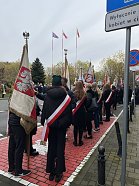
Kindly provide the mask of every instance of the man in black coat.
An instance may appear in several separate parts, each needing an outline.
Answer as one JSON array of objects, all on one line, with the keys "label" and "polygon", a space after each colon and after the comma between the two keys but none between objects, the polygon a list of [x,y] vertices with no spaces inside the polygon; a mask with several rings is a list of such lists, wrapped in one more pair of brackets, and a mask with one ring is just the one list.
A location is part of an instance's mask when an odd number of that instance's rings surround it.
[{"label": "man in black coat", "polygon": [[[66,131],[70,124],[71,124],[72,118],[72,111],[71,104],[70,103],[58,118],[51,124],[49,128],[48,143],[48,151],[47,158],[46,173],[50,173],[49,178],[50,181],[54,180],[54,177],[56,182],[60,181],[63,175],[63,172],[66,171],[65,162],[65,141]],[[46,97],[45,97],[43,106],[41,120],[41,124],[44,125],[46,119],[48,119],[54,112],[64,100],[67,95],[65,88],[61,86],[61,76],[53,76],[52,85],[52,87],[48,88],[46,93]]]},{"label": "man in black coat", "polygon": [[22,168],[23,154],[25,147],[25,138],[26,134],[24,129],[20,124],[20,119],[22,119],[15,114],[11,112],[9,114],[8,126],[9,128],[9,138],[8,155],[9,168],[8,171],[10,173],[14,173],[16,177],[26,176],[27,175],[31,173],[31,171],[29,170],[23,170]]}]

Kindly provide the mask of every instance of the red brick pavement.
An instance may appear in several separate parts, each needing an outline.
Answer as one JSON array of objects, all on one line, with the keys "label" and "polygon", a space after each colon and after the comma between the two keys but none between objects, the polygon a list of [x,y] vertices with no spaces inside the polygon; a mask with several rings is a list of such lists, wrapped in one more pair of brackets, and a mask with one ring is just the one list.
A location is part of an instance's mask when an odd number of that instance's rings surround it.
[{"label": "red brick pavement", "polygon": [[[25,177],[23,177],[23,179],[40,186],[44,186],[51,185],[51,186],[58,185],[63,185],[66,181],[80,164],[90,151],[95,145],[107,130],[112,124],[115,119],[116,118],[111,118],[111,121],[106,123],[105,121],[104,124],[100,126],[100,132],[96,133],[93,134],[93,139],[84,139],[84,145],[80,147],[80,146],[75,147],[74,145],[73,147],[73,131],[72,126],[68,131],[68,139],[66,143],[65,158],[66,156],[66,172],[65,172],[62,180],[57,184],[53,181],[54,182],[48,180],[48,173],[47,175],[45,171],[46,163],[47,156],[41,155],[34,157],[30,157],[30,169],[32,172],[31,174]],[[8,159],[7,155],[8,143],[8,138],[4,138],[3,140],[0,140],[0,170],[2,170],[6,172],[8,169]],[[35,141],[40,139],[41,135],[42,128],[39,128],[37,133],[34,137],[33,141],[35,142]],[[23,168],[27,169],[27,157],[28,156],[24,155]]]}]

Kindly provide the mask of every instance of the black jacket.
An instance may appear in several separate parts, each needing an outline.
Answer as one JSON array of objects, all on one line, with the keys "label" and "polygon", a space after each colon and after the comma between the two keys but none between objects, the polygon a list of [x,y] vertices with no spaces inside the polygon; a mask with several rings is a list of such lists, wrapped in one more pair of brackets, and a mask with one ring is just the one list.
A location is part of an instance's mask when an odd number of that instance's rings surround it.
[{"label": "black jacket", "polygon": [[[45,97],[42,111],[41,120],[41,124],[44,125],[46,119],[48,119],[51,115],[58,107],[63,101],[65,98],[67,94],[64,88],[59,86],[53,86],[49,88],[46,93],[46,97]],[[50,127],[66,128],[70,126],[68,125],[71,125],[72,119],[72,111],[71,102],[64,111],[58,118]]]}]

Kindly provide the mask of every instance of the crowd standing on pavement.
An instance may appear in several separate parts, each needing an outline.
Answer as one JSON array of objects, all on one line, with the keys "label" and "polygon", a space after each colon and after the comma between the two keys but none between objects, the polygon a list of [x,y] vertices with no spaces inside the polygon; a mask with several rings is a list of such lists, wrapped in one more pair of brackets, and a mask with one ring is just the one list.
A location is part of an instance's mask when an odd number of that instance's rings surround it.
[{"label": "crowd standing on pavement", "polygon": [[[48,148],[46,168],[46,172],[49,173],[49,180],[51,181],[55,179],[56,182],[59,182],[62,178],[63,174],[66,170],[65,159],[65,155],[66,133],[70,126],[73,125],[73,146],[81,146],[85,145],[85,140],[93,139],[93,132],[100,132],[100,124],[105,126],[105,122],[109,122],[112,115],[113,115],[112,110],[114,109],[116,110],[117,103],[123,103],[123,86],[118,89],[114,85],[106,84],[102,87],[98,87],[96,82],[89,84],[90,83],[85,84],[81,81],[76,81],[73,91],[72,89],[71,91],[67,85],[67,79],[63,77],[57,75],[53,75],[52,81],[52,85],[44,88],[42,84],[40,84],[34,87],[36,93],[36,97],[44,101],[42,111],[37,104],[36,110],[39,116],[41,111],[41,124],[45,127],[44,138],[46,141],[48,137]],[[26,134],[24,128],[20,124],[21,118],[10,112],[9,115],[9,119],[8,123],[9,127],[9,142],[8,155],[9,167],[8,171],[18,177],[27,175],[31,173],[31,171],[22,169],[23,154],[26,149],[25,146],[25,140]],[[37,130],[37,126],[31,133],[30,138],[30,155],[35,156],[40,154],[32,147],[32,135],[35,135]],[[129,102],[132,95],[132,91],[129,87]],[[103,115],[106,115],[105,119],[103,121]],[[47,125],[45,124],[47,121]]]}]

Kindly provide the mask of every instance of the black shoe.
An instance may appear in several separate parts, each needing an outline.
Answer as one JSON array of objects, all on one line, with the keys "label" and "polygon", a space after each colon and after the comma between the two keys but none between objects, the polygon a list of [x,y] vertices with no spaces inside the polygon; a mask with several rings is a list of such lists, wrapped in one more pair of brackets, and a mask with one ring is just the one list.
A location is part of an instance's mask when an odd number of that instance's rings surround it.
[{"label": "black shoe", "polygon": [[30,153],[30,156],[35,156],[39,155],[39,152],[38,151],[34,151]]},{"label": "black shoe", "polygon": [[15,170],[14,169],[10,169],[9,167],[8,172],[9,173],[11,174],[15,172]]},{"label": "black shoe", "polygon": [[55,180],[57,183],[60,182],[63,176],[63,174],[57,174],[55,178]]},{"label": "black shoe", "polygon": [[100,130],[100,128],[97,128],[93,129],[93,132],[99,132]]},{"label": "black shoe", "polygon": [[32,148],[31,152],[35,152],[37,150]]},{"label": "black shoe", "polygon": [[30,170],[22,170],[21,172],[17,173],[15,173],[15,177],[21,177],[26,176],[32,173],[31,172]]},{"label": "black shoe", "polygon": [[82,146],[84,144],[83,141],[80,141],[79,144],[79,146]]},{"label": "black shoe", "polygon": [[77,146],[77,142],[74,141],[73,144],[75,146]]},{"label": "black shoe", "polygon": [[53,181],[55,177],[55,174],[54,173],[50,173],[49,177],[49,181]]},{"label": "black shoe", "polygon": [[85,135],[84,138],[87,139],[92,139],[93,138],[92,135],[87,136],[89,135]]}]

